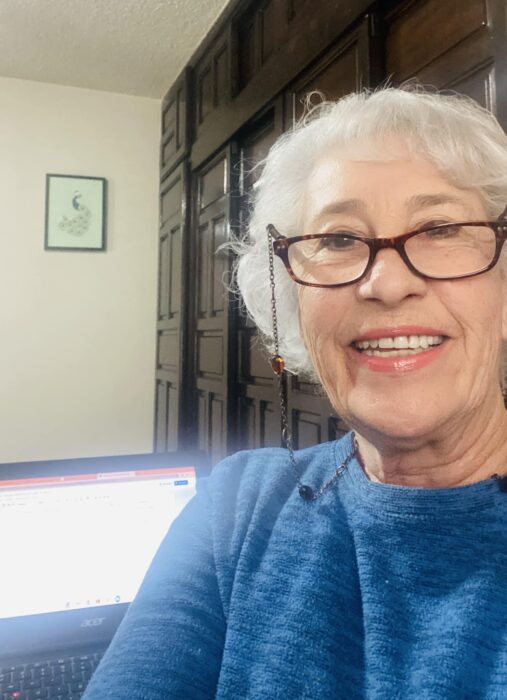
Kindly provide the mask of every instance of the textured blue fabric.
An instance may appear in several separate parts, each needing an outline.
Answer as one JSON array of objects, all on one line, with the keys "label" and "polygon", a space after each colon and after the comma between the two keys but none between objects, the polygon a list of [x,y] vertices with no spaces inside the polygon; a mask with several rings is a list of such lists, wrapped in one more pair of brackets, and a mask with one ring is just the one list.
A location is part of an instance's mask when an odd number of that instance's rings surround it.
[{"label": "textured blue fabric", "polygon": [[[286,451],[277,448],[240,452],[220,464],[171,528],[114,640],[84,695],[84,700],[251,699],[274,700],[331,698],[381,700],[472,699],[503,700],[507,698],[507,497],[494,478],[467,486],[447,489],[420,489],[370,482],[355,459],[331,490],[315,503],[304,502],[297,493]],[[325,482],[353,448],[350,434],[338,442],[328,443],[296,453],[305,481],[315,486]]]}]

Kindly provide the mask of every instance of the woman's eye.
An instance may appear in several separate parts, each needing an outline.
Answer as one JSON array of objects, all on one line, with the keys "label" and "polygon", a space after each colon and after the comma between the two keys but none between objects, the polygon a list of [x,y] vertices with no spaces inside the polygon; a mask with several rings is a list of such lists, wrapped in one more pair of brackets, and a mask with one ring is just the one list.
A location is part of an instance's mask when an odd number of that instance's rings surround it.
[{"label": "woman's eye", "polygon": [[338,233],[330,234],[320,240],[320,244],[322,248],[326,248],[330,249],[339,250],[339,249],[344,250],[354,245],[355,239],[351,237],[351,232],[340,232]]},{"label": "woman's eye", "polygon": [[350,248],[355,244],[355,240],[346,234],[338,234],[327,236],[319,240],[321,250],[323,247],[327,250],[346,250]]},{"label": "woman's eye", "polygon": [[416,230],[424,230],[443,225],[452,225],[453,223],[452,221],[439,219],[441,220],[431,220],[423,223],[416,227]]},{"label": "woman's eye", "polygon": [[447,238],[455,236],[459,234],[463,230],[461,226],[453,224],[449,224],[427,231],[427,235],[431,238]]}]

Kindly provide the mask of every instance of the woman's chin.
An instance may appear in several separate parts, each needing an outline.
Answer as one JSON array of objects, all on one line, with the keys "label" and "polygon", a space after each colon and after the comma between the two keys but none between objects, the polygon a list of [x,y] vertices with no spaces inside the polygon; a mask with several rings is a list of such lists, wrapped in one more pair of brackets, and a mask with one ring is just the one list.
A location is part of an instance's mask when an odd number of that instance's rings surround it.
[{"label": "woman's chin", "polygon": [[357,401],[351,400],[348,406],[349,424],[363,434],[368,433],[394,440],[409,441],[423,441],[434,438],[445,429],[458,409],[456,405],[447,405],[449,398],[445,401],[443,397],[413,396],[401,396],[363,397]]},{"label": "woman's chin", "polygon": [[418,447],[435,438],[441,430],[442,424],[433,421],[409,420],[379,420],[369,416],[358,416],[354,422],[356,426],[356,430],[366,437],[370,437],[378,442],[387,441],[400,444],[404,444],[411,447]]}]

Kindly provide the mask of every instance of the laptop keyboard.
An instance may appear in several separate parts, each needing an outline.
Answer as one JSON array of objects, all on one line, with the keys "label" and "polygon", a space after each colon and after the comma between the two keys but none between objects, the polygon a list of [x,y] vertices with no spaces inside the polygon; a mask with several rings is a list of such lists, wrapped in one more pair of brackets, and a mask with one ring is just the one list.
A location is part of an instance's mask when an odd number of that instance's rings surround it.
[{"label": "laptop keyboard", "polygon": [[55,658],[35,663],[6,667],[0,667],[0,700],[79,700],[104,652],[96,652],[91,654]]}]

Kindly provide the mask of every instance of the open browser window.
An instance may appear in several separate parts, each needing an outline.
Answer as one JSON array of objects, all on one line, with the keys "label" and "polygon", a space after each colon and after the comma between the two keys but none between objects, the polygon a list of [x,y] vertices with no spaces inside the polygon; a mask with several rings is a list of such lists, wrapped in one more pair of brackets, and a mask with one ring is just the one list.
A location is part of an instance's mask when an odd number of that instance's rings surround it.
[{"label": "open browser window", "polygon": [[146,470],[44,477],[0,481],[0,531],[2,535],[2,576],[0,602],[0,619],[127,603],[133,600],[152,559],[170,525],[195,493],[196,475],[194,467],[169,467]]}]

